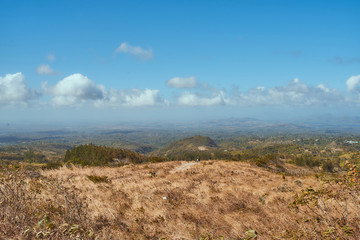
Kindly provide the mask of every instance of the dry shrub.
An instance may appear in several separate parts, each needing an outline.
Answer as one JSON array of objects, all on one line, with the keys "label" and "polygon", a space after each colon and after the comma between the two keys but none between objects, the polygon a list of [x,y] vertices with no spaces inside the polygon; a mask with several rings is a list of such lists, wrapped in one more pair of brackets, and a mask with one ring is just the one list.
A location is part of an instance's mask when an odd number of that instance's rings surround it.
[{"label": "dry shrub", "polygon": [[239,210],[244,211],[246,211],[259,212],[260,204],[259,206],[258,196],[257,196],[250,192],[240,191],[242,192],[237,192],[236,195],[229,193],[227,194],[226,199],[228,201],[229,205],[229,209],[233,209],[233,211]]},{"label": "dry shrub", "polygon": [[81,238],[86,239],[93,239],[94,235],[89,225],[86,202],[74,189],[66,189],[60,183],[53,179],[42,177],[30,179],[26,173],[20,170],[16,171],[8,171],[6,170],[1,172],[0,183],[0,238],[18,238],[22,237],[26,238],[69,239]]}]

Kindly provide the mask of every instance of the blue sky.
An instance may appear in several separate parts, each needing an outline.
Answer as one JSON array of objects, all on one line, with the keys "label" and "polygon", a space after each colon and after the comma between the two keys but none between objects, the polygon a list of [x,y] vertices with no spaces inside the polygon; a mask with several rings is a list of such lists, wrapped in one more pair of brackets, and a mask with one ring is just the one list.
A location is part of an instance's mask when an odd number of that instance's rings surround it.
[{"label": "blue sky", "polygon": [[9,122],[19,118],[28,121],[60,121],[70,119],[99,121],[104,118],[157,120],[164,119],[191,119],[194,115],[198,119],[229,117],[261,117],[285,115],[310,115],[316,113],[330,113],[357,116],[360,102],[360,1],[219,1],[15,1],[0,0],[0,122]]}]

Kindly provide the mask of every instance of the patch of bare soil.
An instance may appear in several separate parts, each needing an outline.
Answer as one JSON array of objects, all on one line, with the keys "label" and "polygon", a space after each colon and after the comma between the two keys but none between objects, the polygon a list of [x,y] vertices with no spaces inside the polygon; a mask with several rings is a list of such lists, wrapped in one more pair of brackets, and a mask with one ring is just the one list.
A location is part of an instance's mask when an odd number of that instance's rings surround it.
[{"label": "patch of bare soil", "polygon": [[172,171],[170,172],[173,173],[180,171],[183,171],[188,169],[192,166],[198,163],[199,162],[184,162],[183,164],[178,167],[177,167]]}]

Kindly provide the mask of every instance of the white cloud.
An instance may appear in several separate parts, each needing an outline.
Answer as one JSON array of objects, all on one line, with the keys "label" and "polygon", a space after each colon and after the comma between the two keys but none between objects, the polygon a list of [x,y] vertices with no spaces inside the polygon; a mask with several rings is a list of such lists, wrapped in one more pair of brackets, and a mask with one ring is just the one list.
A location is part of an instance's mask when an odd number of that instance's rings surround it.
[{"label": "white cloud", "polygon": [[186,92],[181,95],[177,100],[177,101],[179,105],[188,106],[209,106],[220,105],[224,105],[228,103],[228,100],[224,98],[224,94],[222,91],[218,91],[220,92],[214,93],[210,96],[208,96],[197,93]]},{"label": "white cloud", "polygon": [[359,92],[360,94],[360,75],[356,75],[358,76],[353,76],[349,78],[346,82],[347,88],[348,90],[354,92]]},{"label": "white cloud", "polygon": [[96,102],[96,107],[150,107],[160,105],[168,104],[168,102],[159,96],[159,90],[146,89],[144,90],[137,89],[133,89],[129,91],[112,89],[106,94],[106,96],[104,99]]},{"label": "white cloud", "polygon": [[[268,88],[261,86],[251,89],[246,92],[241,92],[237,89],[233,89],[233,94],[206,85],[202,87],[196,81],[195,77],[189,77],[187,78],[172,78],[167,82],[168,86],[176,88],[189,88],[198,86],[197,92],[189,90],[182,92],[173,103],[183,106],[212,106],[221,105],[244,106],[316,106],[344,104],[347,105],[358,104],[360,99],[354,98],[354,95],[343,93],[335,89],[330,88],[324,84],[319,84],[316,86],[312,86],[305,83],[296,78],[284,86],[279,86]],[[84,75],[77,73],[69,76],[63,79],[53,86],[48,86],[46,82],[42,86],[43,92],[51,96],[51,101],[54,106],[71,106],[92,105],[96,107],[103,108],[109,107],[113,108],[122,107],[154,107],[158,106],[169,105],[168,101],[160,96],[160,91],[156,89],[133,89],[129,90],[115,89],[107,90],[104,85],[97,84]],[[21,72],[0,77],[0,106],[20,104],[26,105],[31,100],[36,98],[41,95],[38,91],[28,88]],[[350,77],[346,82],[347,88],[350,92],[359,93],[355,96],[360,96],[360,75]]]},{"label": "white cloud", "polygon": [[153,58],[153,54],[152,49],[144,49],[138,46],[132,46],[129,44],[125,42],[123,42],[115,51],[115,53],[120,53],[118,52],[126,53],[130,54],[142,60],[148,60]]},{"label": "white cloud", "polygon": [[319,89],[326,93],[332,92],[331,91],[331,90],[323,84],[319,84],[317,87]]},{"label": "white cloud", "polygon": [[47,64],[41,64],[43,65],[39,65],[36,71],[38,73],[36,74],[43,75],[52,75],[54,74],[54,70]]},{"label": "white cloud", "polygon": [[55,59],[55,55],[54,54],[51,54],[47,55],[46,59],[49,61],[54,61]]},{"label": "white cloud", "polygon": [[187,78],[176,77],[171,79],[167,81],[167,86],[174,88],[188,88],[188,89],[196,87],[197,83],[196,78],[192,76]]},{"label": "white cloud", "polygon": [[46,82],[42,84],[45,92],[53,96],[52,103],[53,101],[54,105],[62,106],[81,105],[87,101],[103,99],[106,91],[104,86],[96,84],[85,76],[82,75],[78,73],[77,74],[73,74],[67,77],[60,81],[53,87],[48,87]]},{"label": "white cloud", "polygon": [[330,89],[323,84],[319,84],[319,85],[315,87],[307,85],[299,80],[300,79],[295,78],[294,80],[290,81],[288,85],[284,86],[280,86],[268,89],[266,89],[263,87],[258,87],[250,90],[246,93],[240,93],[236,90],[233,97],[231,104],[236,105],[246,106],[261,105],[290,105],[294,106],[299,105],[318,105],[338,103],[342,102],[344,99],[343,95],[338,91],[334,89]]},{"label": "white cloud", "polygon": [[103,85],[99,85],[81,74],[77,73],[69,76],[60,81],[54,86],[48,87],[46,81],[43,85],[43,90],[48,94],[53,96],[52,101],[55,106],[79,106],[88,103],[100,108],[105,107],[141,107],[156,106],[162,104],[167,104],[167,101],[159,97],[159,90],[145,89],[146,90],[134,89],[129,91],[113,89],[107,90]]},{"label": "white cloud", "polygon": [[24,79],[24,75],[20,72],[18,73],[5,75],[5,77],[0,77],[0,104],[2,105],[25,104],[27,104],[29,100],[31,100],[39,96],[40,94],[38,91],[27,88],[27,87],[26,83]]}]

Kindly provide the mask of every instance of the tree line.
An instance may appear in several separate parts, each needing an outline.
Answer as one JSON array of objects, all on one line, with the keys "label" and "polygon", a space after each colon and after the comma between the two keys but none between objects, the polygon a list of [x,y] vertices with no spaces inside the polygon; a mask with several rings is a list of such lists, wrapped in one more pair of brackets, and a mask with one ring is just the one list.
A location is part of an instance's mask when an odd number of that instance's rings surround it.
[{"label": "tree line", "polygon": [[115,148],[104,146],[99,146],[92,144],[86,144],[84,145],[75,146],[69,150],[67,150],[64,158],[64,162],[66,163],[81,164],[79,165],[101,166],[110,164],[133,163],[139,163],[149,161],[151,161],[151,158],[138,153],[132,151],[119,148]]}]

